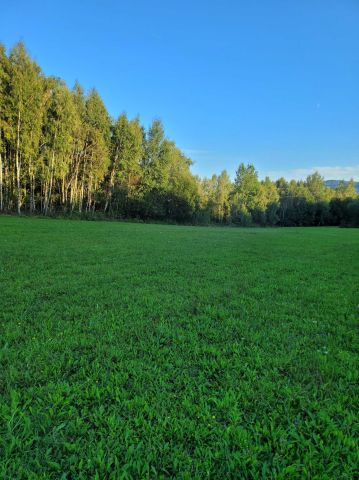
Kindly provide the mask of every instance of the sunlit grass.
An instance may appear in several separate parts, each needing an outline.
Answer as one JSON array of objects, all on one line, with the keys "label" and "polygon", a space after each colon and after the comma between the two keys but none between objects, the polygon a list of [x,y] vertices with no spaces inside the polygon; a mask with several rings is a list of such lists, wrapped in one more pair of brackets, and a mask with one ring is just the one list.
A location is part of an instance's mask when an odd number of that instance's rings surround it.
[{"label": "sunlit grass", "polygon": [[356,329],[358,318],[359,230],[331,228],[253,229],[189,227],[0,217],[0,479],[178,478],[185,479],[271,478],[354,479],[358,457],[356,447],[357,370]]}]

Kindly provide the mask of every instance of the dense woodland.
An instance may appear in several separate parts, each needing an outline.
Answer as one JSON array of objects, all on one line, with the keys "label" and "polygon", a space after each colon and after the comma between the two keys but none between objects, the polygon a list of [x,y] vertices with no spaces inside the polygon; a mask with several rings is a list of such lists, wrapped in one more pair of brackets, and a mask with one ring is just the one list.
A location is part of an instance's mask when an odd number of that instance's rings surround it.
[{"label": "dense woodland", "polygon": [[94,89],[86,94],[78,83],[70,90],[61,79],[44,75],[38,65],[28,54],[23,44],[18,42],[8,54],[4,46],[0,45],[0,212],[6,212],[93,217],[132,218],[194,223],[230,223],[242,225],[359,225],[359,200],[352,182],[341,182],[336,189],[327,188],[319,173],[308,176],[306,181],[287,181],[282,178],[274,182],[267,178],[261,182],[253,165],[239,165],[234,183],[225,171],[208,179],[194,176],[190,169],[192,162],[165,134],[161,121],[156,118],[147,129],[141,124],[139,118],[129,119],[124,112],[115,120],[110,117],[100,96]]}]

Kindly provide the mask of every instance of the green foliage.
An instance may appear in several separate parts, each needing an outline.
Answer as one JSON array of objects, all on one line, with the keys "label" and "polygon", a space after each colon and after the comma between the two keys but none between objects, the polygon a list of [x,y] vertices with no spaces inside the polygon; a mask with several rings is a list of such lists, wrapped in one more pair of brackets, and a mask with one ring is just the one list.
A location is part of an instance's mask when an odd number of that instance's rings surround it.
[{"label": "green foliage", "polygon": [[231,216],[231,204],[230,199],[233,187],[227,171],[223,170],[219,176],[213,175],[211,179],[204,179],[199,181],[205,206],[212,220],[216,222],[225,223],[229,223]]},{"label": "green foliage", "polygon": [[260,190],[260,183],[258,179],[258,175],[253,165],[250,164],[245,166],[242,162],[237,169],[236,176],[234,183],[232,205],[234,213],[239,212],[244,212],[253,210],[259,206]]},{"label": "green foliage", "polygon": [[208,178],[198,178],[191,173],[192,162],[165,133],[164,127],[159,119],[155,119],[146,130],[137,118],[129,120],[124,112],[115,120],[111,119],[99,94],[94,88],[87,95],[77,82],[71,92],[64,82],[56,78],[44,76],[39,66],[30,58],[23,44],[19,42],[7,55],[4,47],[0,44],[0,212],[39,213],[46,215],[79,215],[85,218],[97,218],[104,215],[110,218],[134,218],[174,222],[234,224],[245,226],[262,225],[281,226],[341,225],[358,226],[357,203],[354,181],[340,183],[335,190],[327,188],[318,172],[308,176],[306,181],[288,181],[281,179],[274,183],[267,177],[261,182],[253,165],[240,164],[233,184],[226,171]]},{"label": "green foliage", "polygon": [[335,197],[340,199],[343,200],[349,198],[350,199],[356,198],[357,196],[353,179],[352,179],[348,182],[341,181],[338,186],[335,190]]},{"label": "green foliage", "polygon": [[317,172],[313,174],[308,176],[306,180],[306,186],[309,196],[310,200],[317,202],[325,200],[329,197],[327,194],[328,190],[325,186],[324,182],[324,178]]},{"label": "green foliage", "polygon": [[2,217],[0,216],[0,479],[168,479],[355,479],[357,470],[358,353],[356,324],[358,319],[357,274],[359,266],[359,230],[330,228],[260,229],[208,228]]}]

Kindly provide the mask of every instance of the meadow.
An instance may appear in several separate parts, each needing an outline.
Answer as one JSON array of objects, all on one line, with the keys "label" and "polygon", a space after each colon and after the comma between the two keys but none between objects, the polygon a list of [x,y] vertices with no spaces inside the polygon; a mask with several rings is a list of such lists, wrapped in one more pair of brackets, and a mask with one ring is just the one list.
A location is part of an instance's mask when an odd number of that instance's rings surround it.
[{"label": "meadow", "polygon": [[358,475],[358,391],[359,229],[317,228],[225,228],[4,217],[0,217],[0,479],[318,479],[352,479]]}]

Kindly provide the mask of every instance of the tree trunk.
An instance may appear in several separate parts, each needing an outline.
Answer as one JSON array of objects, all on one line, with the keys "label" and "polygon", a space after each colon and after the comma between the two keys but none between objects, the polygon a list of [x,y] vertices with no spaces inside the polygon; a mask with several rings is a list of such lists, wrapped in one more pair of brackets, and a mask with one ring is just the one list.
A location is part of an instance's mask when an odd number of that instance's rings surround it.
[{"label": "tree trunk", "polygon": [[106,212],[108,207],[109,207],[113,191],[114,181],[115,172],[115,168],[114,165],[111,171],[109,185],[109,189],[104,209],[104,213]]},{"label": "tree trunk", "polygon": [[3,169],[2,158],[2,154],[0,151],[0,211],[3,211]]},{"label": "tree trunk", "polygon": [[[87,160],[85,155],[84,165],[83,168],[81,186],[80,193],[79,212],[80,213],[82,213],[83,202],[84,196],[85,175],[86,172]],[[84,153],[86,156],[86,149],[85,147]]]},{"label": "tree trunk", "polygon": [[33,213],[35,210],[35,176],[30,167],[29,165],[29,171],[30,191],[30,213]]},{"label": "tree trunk", "polygon": [[35,176],[33,172],[32,177],[31,188],[32,190],[31,195],[32,203],[32,207],[33,213],[36,209],[35,198]]},{"label": "tree trunk", "polygon": [[55,153],[54,149],[53,149],[50,167],[50,179],[47,196],[47,199],[45,207],[45,215],[47,214],[51,201],[52,189],[53,183],[54,161],[55,163]]},{"label": "tree trunk", "polygon": [[20,134],[21,114],[19,109],[18,113],[17,132],[17,136],[16,157],[15,155],[16,163],[16,173],[17,195],[17,212],[20,216],[21,212],[21,200],[20,179],[20,171],[21,167],[20,162]]},{"label": "tree trunk", "polygon": [[61,182],[61,201],[63,207],[65,204],[66,199],[65,196],[65,175],[63,175]]},{"label": "tree trunk", "polygon": [[9,193],[8,191],[10,187],[9,186],[8,167],[8,162],[7,155],[5,155],[4,158],[4,169],[3,186],[4,202],[3,206],[4,210],[9,208]]}]

